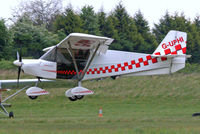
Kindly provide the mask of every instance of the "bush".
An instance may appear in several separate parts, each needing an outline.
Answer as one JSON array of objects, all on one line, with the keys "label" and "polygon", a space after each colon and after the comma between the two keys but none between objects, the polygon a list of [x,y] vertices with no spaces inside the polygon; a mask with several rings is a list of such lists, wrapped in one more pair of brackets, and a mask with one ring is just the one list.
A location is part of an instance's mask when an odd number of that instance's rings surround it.
[{"label": "bush", "polygon": [[191,63],[193,64],[189,63],[186,63],[185,68],[179,71],[179,73],[186,73],[187,74],[192,73],[196,73],[200,72],[200,64],[196,63]]},{"label": "bush", "polygon": [[0,63],[0,70],[4,70],[15,69],[16,67],[13,63],[13,61],[3,60],[1,60]]}]

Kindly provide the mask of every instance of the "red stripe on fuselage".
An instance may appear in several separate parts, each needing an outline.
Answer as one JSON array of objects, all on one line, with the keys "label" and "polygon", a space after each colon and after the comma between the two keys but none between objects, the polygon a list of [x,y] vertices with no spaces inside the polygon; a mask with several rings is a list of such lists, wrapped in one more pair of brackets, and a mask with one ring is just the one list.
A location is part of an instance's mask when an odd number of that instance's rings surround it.
[{"label": "red stripe on fuselage", "polygon": [[74,92],[75,93],[89,93],[94,92],[89,90],[87,91]]},{"label": "red stripe on fuselage", "polygon": [[58,71],[52,70],[46,70],[42,69],[42,71],[51,72],[57,73],[56,72]]}]

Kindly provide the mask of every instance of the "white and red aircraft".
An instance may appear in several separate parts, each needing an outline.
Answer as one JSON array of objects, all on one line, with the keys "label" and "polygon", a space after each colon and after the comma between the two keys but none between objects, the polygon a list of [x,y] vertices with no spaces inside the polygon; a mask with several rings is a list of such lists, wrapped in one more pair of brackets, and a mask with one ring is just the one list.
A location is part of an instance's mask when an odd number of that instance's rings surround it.
[{"label": "white and red aircraft", "polygon": [[[20,67],[19,73],[21,69],[26,73],[34,76],[38,78],[55,79],[74,79],[78,81],[78,86],[74,88],[67,90],[65,95],[71,100],[74,101],[81,98],[86,95],[93,94],[93,91],[86,89],[81,86],[81,81],[86,80],[95,79],[105,77],[123,75],[129,76],[150,75],[168,74],[173,73],[185,67],[186,53],[186,47],[187,35],[185,32],[175,31],[170,31],[160,44],[153,54],[146,54],[140,53],[119,51],[113,50],[108,50],[109,45],[112,43],[113,39],[110,38],[91,35],[79,33],[73,33],[68,36],[58,44],[54,46],[44,49],[44,51],[47,51],[41,58],[37,59],[21,59],[21,55],[14,63],[16,66]],[[30,88],[26,93],[31,97],[42,95],[47,93],[47,92],[38,88]]]},{"label": "white and red aircraft", "polygon": [[[78,86],[71,89],[67,90],[65,94],[71,101],[75,101],[82,98],[86,95],[94,94],[92,93],[94,92],[81,86],[81,82],[85,80],[95,79],[104,77],[117,76],[122,75],[129,76],[152,75],[169,74],[173,73],[185,67],[185,62],[187,57],[186,52],[186,48],[187,34],[183,32],[171,30],[167,35],[160,44],[153,54],[149,54],[130,52],[112,50],[108,50],[109,45],[112,43],[113,39],[109,38],[86,34],[78,33],[73,33],[69,35],[57,45],[44,49],[46,52],[41,58],[37,59],[22,59],[18,53],[18,60],[14,61],[14,64],[19,67],[18,76],[18,80],[20,75],[21,69],[25,72],[24,73],[32,75],[38,78],[38,81],[43,78],[48,79],[73,79],[78,81]],[[31,87],[27,89],[26,93],[30,98],[34,99],[38,96],[48,94],[48,92],[43,89],[39,88],[36,83],[36,87]]]}]

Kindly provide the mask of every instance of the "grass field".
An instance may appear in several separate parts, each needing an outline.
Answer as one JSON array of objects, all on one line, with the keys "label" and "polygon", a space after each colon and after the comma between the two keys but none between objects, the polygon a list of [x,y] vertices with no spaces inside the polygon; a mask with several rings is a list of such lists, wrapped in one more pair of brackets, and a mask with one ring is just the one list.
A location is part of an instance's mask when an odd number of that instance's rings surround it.
[{"label": "grass field", "polygon": [[[52,94],[46,96],[42,96],[35,100],[31,100],[26,96],[24,92],[8,101],[14,105],[7,111],[13,111],[15,115],[15,119],[9,119],[0,114],[0,134],[8,134],[12,133],[17,134],[64,134],[68,133],[77,134],[127,134],[131,133],[138,134],[196,134],[200,133],[200,117],[192,117],[192,114],[196,112],[200,112],[200,73],[191,73],[185,74],[181,73],[177,73],[172,75],[135,77],[122,77],[116,80],[113,80],[109,78],[99,81],[87,81],[82,83],[84,87],[94,90],[95,94],[90,96],[86,96],[83,100],[75,102],[71,102],[64,95],[65,91],[75,85],[75,83],[70,81],[63,81],[56,83],[43,84],[40,86],[46,89]],[[16,77],[15,73],[3,71],[0,76],[2,79],[6,78]],[[103,117],[98,117],[98,111],[101,106],[103,110]],[[8,77],[7,74],[13,74]],[[21,76],[26,78],[28,76]]]}]

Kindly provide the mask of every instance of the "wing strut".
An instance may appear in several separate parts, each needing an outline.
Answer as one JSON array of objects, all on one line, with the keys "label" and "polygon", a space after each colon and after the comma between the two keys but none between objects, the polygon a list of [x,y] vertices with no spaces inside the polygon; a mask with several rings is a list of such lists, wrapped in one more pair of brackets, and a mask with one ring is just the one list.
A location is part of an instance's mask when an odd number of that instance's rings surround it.
[{"label": "wing strut", "polygon": [[79,80],[81,81],[85,75],[86,72],[89,67],[89,66],[91,63],[94,57],[97,52],[97,51],[99,48],[101,44],[99,43],[96,48],[92,55],[90,57],[84,69],[82,74],[81,75],[80,79]]},{"label": "wing strut", "polygon": [[67,48],[72,58],[74,66],[75,66],[76,74],[77,72],[78,79],[79,81],[80,77],[78,67],[75,59],[72,51],[71,43],[68,41],[69,47],[69,49]]},{"label": "wing strut", "polygon": [[79,72],[78,67],[76,61],[76,60],[73,54],[72,49],[71,43],[68,41],[69,48],[67,48],[72,58],[73,63],[77,74],[78,80],[79,81],[81,81],[85,75],[86,72],[89,67],[89,66],[94,58],[96,53],[97,53],[98,50],[101,44],[101,43],[98,44],[94,51],[90,56],[88,62],[86,64],[85,68],[84,68],[82,73],[80,75]]}]

